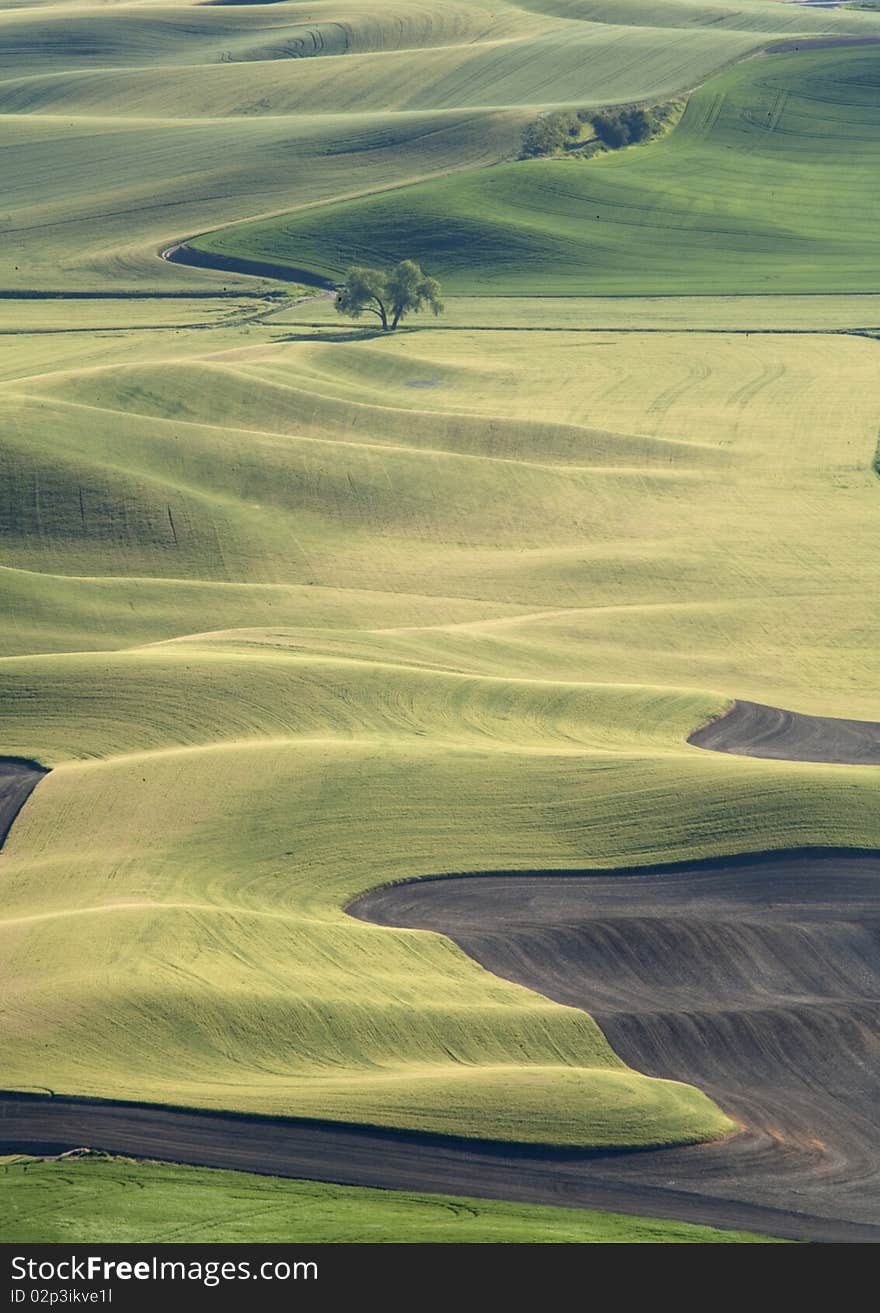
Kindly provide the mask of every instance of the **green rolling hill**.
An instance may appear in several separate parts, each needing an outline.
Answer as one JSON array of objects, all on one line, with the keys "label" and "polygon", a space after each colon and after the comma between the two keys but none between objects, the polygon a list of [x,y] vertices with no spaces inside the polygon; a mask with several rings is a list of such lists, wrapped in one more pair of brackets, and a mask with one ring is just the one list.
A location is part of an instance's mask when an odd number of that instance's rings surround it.
[{"label": "green rolling hill", "polygon": [[750,60],[713,79],[690,98],[682,123],[662,140],[589,159],[530,160],[454,175],[435,182],[201,236],[193,245],[204,252],[289,263],[338,280],[349,263],[388,263],[405,251],[441,279],[450,293],[605,294],[876,291],[880,259],[875,178],[880,160],[880,55],[868,47],[772,55]]},{"label": "green rolling hill", "polygon": [[[486,972],[442,935],[369,926],[344,912],[350,898],[385,881],[456,871],[603,868],[774,847],[880,843],[877,770],[727,757],[688,746],[689,732],[739,697],[830,715],[876,718],[877,342],[878,47],[868,44],[760,54],[770,44],[880,37],[876,14],[742,0],[553,0],[524,4],[396,0],[392,3],[97,5],[75,1],[0,14],[0,125],[7,237],[0,255],[0,613],[0,750],[53,768],[32,794],[0,854],[0,1031],[6,1086],[541,1143],[592,1146],[695,1143],[733,1134],[736,1124],[698,1088],[627,1068],[590,1017]],[[321,1238],[438,1237],[423,1197],[385,1198],[157,1166],[87,1162],[5,1166],[17,1236],[71,1240],[70,1210],[106,1225],[101,1171],[140,1202],[117,1236],[144,1240],[182,1182],[225,1238],[252,1192],[276,1222],[321,1204]],[[234,271],[173,265],[158,254],[191,236],[200,252],[338,276],[349,262],[413,255],[444,279],[448,315],[385,339],[339,321],[330,303]],[[523,130],[546,108],[661,100],[689,93],[683,121],[661,141],[590,160],[516,161]],[[698,1239],[673,1227],[481,1204],[464,1239]]]}]

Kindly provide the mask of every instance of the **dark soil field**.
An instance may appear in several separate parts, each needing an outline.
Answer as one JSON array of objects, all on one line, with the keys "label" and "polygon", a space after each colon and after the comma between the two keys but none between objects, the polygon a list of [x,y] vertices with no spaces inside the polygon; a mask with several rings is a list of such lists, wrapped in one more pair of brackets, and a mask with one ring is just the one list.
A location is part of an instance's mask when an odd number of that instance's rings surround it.
[{"label": "dark soil field", "polygon": [[727,714],[694,732],[688,740],[691,744],[714,751],[771,759],[822,762],[834,764],[880,765],[880,725],[874,722],[806,715],[738,699]]},{"label": "dark soil field", "polygon": [[0,846],[1,846],[21,808],[46,771],[36,763],[14,758],[0,758]]}]

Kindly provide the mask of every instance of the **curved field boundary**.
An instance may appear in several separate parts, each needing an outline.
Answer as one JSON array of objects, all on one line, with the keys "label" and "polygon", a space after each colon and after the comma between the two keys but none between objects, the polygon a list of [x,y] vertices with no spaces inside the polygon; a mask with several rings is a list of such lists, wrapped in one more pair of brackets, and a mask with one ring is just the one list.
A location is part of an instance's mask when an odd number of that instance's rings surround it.
[{"label": "curved field boundary", "polygon": [[[741,1229],[787,1238],[837,1242],[878,1242],[880,1226],[861,1225],[758,1206],[678,1188],[673,1179],[676,1161],[654,1152],[626,1155],[473,1141],[346,1124],[256,1117],[71,1097],[5,1092],[0,1093],[0,1150],[11,1153],[54,1154],[85,1146],[111,1153],[190,1165],[240,1170],[260,1174],[382,1188],[445,1193],[464,1191],[476,1197],[599,1209]],[[655,1185],[621,1168],[629,1157],[637,1158],[654,1177],[668,1177]]]},{"label": "curved field boundary", "polygon": [[268,278],[315,287],[328,293],[334,290],[335,283],[308,270],[295,268],[285,264],[267,262],[203,252],[190,247],[182,242],[160,251],[160,257],[167,262],[201,268],[250,276]]},{"label": "curved field boundary", "polygon": [[0,848],[1,848],[19,812],[32,791],[47,772],[45,768],[28,759],[12,757],[0,757]]},{"label": "curved field boundary", "polygon": [[598,1208],[820,1241],[880,1241],[880,1151],[874,1127],[880,1080],[877,1068],[880,917],[880,853],[814,850],[764,854],[620,873],[497,873],[417,881],[369,892],[348,909],[365,920],[441,930],[490,970],[594,1014],[620,1055],[634,1067],[698,1083],[742,1121],[744,1132],[720,1143],[673,1149],[616,1152],[495,1143],[344,1124],[170,1108],[100,1100],[7,1093],[0,1096],[0,1150],[49,1154],[82,1146],[155,1159],[336,1182]]},{"label": "curved field boundary", "polygon": [[642,1211],[658,1189],[670,1183],[702,1200],[709,1218],[721,1197],[730,1204],[729,1226],[739,1206],[775,1208],[795,1226],[801,1211],[813,1215],[801,1234],[817,1237],[815,1216],[880,1229],[880,1145],[875,1128],[880,1089],[880,853],[816,850],[750,855],[643,872],[488,874],[409,882],[372,891],[350,905],[352,914],[374,923],[443,932],[486,969],[593,1016],[623,1061],[637,1070],[698,1085],[744,1126],[744,1133],[721,1143],[628,1156],[613,1171],[631,1184]]},{"label": "curved field boundary", "polygon": [[699,728],[689,736],[688,743],[712,751],[767,759],[855,765],[880,765],[880,723],[808,715],[748,701],[737,700],[723,716]]},{"label": "curved field boundary", "polygon": [[[296,283],[332,291],[338,284],[312,270],[277,261],[243,257],[205,250],[188,244],[210,235],[210,231],[191,235],[187,240],[162,249],[159,254],[164,261],[192,267]],[[756,58],[789,53],[880,45],[880,34],[863,33],[782,38],[759,45],[715,70],[702,82],[679,93],[688,98],[728,69]],[[366,201],[386,193],[405,194],[419,185],[410,180],[346,199],[351,202]],[[227,226],[234,230],[292,215],[293,211],[280,211],[262,218],[244,219]],[[707,107],[704,117],[704,129],[708,129],[720,112],[724,97],[720,92]],[[607,109],[619,108],[621,104],[651,106],[649,99],[606,104]],[[330,199],[307,208],[319,211],[346,202]],[[253,0],[209,0],[215,4],[248,5]],[[863,291],[825,294],[829,295],[863,295]],[[454,173],[473,172],[471,168],[459,168]],[[674,295],[674,293],[653,291],[652,295]],[[792,294],[818,295],[822,292],[796,293]],[[738,294],[728,290],[723,294],[729,296]]]},{"label": "curved field boundary", "polygon": [[785,38],[769,44],[757,53],[769,55],[785,53],[794,53],[802,51],[857,46],[867,46],[880,44],[880,35],[868,34],[842,34],[836,35],[795,38]]}]

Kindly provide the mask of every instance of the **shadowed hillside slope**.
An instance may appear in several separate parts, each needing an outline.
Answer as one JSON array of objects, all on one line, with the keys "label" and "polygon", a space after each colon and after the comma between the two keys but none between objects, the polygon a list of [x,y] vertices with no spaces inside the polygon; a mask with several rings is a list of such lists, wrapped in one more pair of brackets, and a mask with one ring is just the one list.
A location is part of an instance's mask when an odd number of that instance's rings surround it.
[{"label": "shadowed hillside slope", "polygon": [[[355,921],[344,906],[376,885],[446,872],[615,869],[764,849],[880,847],[878,768],[701,751],[687,737],[739,701],[820,717],[877,721],[877,326],[875,205],[877,52],[870,44],[758,55],[779,40],[875,38],[878,15],[751,2],[556,0],[526,5],[396,0],[391,4],[48,5],[0,15],[0,125],[7,238],[0,256],[3,431],[0,448],[0,753],[53,768],[23,805],[0,853],[0,1043],[9,1087],[107,1099],[205,1110],[280,1115],[303,1136],[284,1170],[331,1172],[316,1144],[358,1145],[374,1170],[377,1144],[405,1145],[387,1185],[445,1187],[445,1133],[471,1165],[466,1188],[509,1191],[521,1156],[558,1164],[559,1154],[718,1142],[746,1144],[722,1088],[718,1050],[691,1071],[629,1067],[582,1005],[489,973],[442,933]],[[349,259],[413,253],[439,269],[452,296],[448,316],[386,336],[340,320],[329,301],[232,271],[172,264],[159,253],[210,229],[201,247],[335,275]],[[681,126],[657,144],[592,161],[514,163],[524,129],[547,107],[665,98],[697,88]],[[841,1197],[807,1233],[822,1238],[863,1235],[852,1197]],[[583,289],[675,293],[667,298],[577,299]],[[756,1214],[717,1201],[713,1219],[752,1227]],[[181,1111],[184,1127],[213,1125],[228,1153],[227,1123]],[[536,1191],[565,1189],[573,1178],[541,1168]],[[779,288],[809,296],[681,296]],[[749,929],[736,941],[772,974]],[[519,297],[457,297],[483,284]],[[734,998],[740,1031],[755,1000]]]},{"label": "shadowed hillside slope", "polygon": [[292,262],[327,277],[340,277],[348,263],[383,263],[406,250],[455,292],[589,293],[866,291],[874,288],[879,255],[874,181],[880,161],[880,50],[859,47],[764,56],[748,61],[711,80],[690,98],[682,123],[662,140],[589,160],[530,160],[449,178],[400,191],[209,234],[195,241],[200,251]]},{"label": "shadowed hillside slope", "polygon": [[[523,129],[539,110],[556,103],[605,104],[642,98],[660,100],[690,89],[732,61],[786,34],[824,34],[870,37],[880,33],[877,15],[855,11],[815,11],[770,2],[720,7],[683,0],[623,9],[610,1],[557,13],[485,0],[397,0],[392,6],[322,0],[316,5],[49,5],[15,8],[0,16],[0,148],[4,153],[6,242],[0,255],[0,289],[201,288],[223,284],[212,272],[170,270],[156,259],[157,250],[206,229],[400,186],[459,170],[470,170],[515,157]],[[222,282],[248,286],[227,272]]]},{"label": "shadowed hillside slope", "polygon": [[488,976],[444,938],[356,924],[341,904],[375,883],[433,871],[622,863],[803,843],[874,844],[880,831],[874,770],[736,758],[687,746],[686,735],[740,693],[764,702],[866,717],[876,678],[872,535],[878,485],[871,469],[878,398],[874,343],[844,336],[416,333],[383,340],[251,342],[235,329],[164,361],[161,335],[130,345],[127,362],[31,375],[3,386],[11,424],[5,450],[5,584],[17,608],[1,670],[5,750],[55,766],[23,811],[4,850],[5,1036],[9,1080],[19,1086],[570,1143],[641,1143],[712,1137],[731,1125],[693,1088],[651,1080],[624,1068],[587,1015]]}]

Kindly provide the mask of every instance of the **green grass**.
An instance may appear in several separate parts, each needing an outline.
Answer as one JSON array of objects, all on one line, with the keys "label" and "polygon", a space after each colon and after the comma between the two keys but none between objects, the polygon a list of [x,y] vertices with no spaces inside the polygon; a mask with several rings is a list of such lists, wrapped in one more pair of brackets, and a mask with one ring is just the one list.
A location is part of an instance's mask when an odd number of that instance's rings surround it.
[{"label": "green grass", "polygon": [[5,240],[0,254],[0,288],[99,289],[252,287],[244,277],[168,266],[155,257],[160,248],[206,230],[417,182],[456,170],[480,169],[517,156],[523,129],[539,110],[557,103],[587,105],[675,97],[775,37],[797,34],[877,34],[877,14],[818,10],[754,0],[722,6],[683,0],[627,0],[525,7],[488,0],[397,0],[391,8],[356,0],[340,20],[311,13],[307,6],[99,6],[81,3],[42,14],[17,7],[0,16],[0,146],[4,151]]},{"label": "green grass", "polygon": [[605,1212],[348,1187],[91,1155],[53,1160],[14,1160],[0,1163],[0,1228],[6,1243],[274,1243],[295,1244],[401,1242],[416,1243],[784,1243],[768,1237],[689,1224],[626,1216]]},{"label": "green grass", "polygon": [[0,284],[4,289],[127,290],[253,289],[253,280],[172,265],[157,258],[159,251],[205,228],[288,208],[292,202],[307,205],[419,180],[453,169],[489,165],[515,149],[522,116],[509,110],[487,111],[477,117],[466,111],[324,115],[303,113],[289,116],[178,119],[128,118],[111,109],[102,114],[29,114],[24,107],[0,116],[0,141],[17,167],[5,194],[10,233],[0,258]]},{"label": "green grass", "polygon": [[802,843],[877,844],[877,771],[721,758],[685,746],[687,732],[737,694],[806,710],[870,716],[878,674],[871,529],[876,513],[876,343],[846,336],[425,331],[372,340],[284,342],[271,324],[173,341],[173,359],[153,359],[161,333],[128,343],[123,363],[62,370],[7,383],[5,586],[16,618],[0,668],[5,748],[56,766],[29,801],[4,850],[4,1056],[10,1085],[582,1144],[669,1142],[725,1134],[731,1124],[697,1091],[625,1070],[589,1018],[490,976],[439,936],[365,926],[340,910],[350,896],[381,881],[450,870],[614,865]]},{"label": "green grass", "polygon": [[[758,295],[621,297],[587,296],[447,296],[443,315],[438,320],[423,312],[404,323],[409,330],[420,331],[430,324],[432,330],[458,332],[463,329],[504,330],[515,332],[592,332],[605,329],[641,332],[688,333],[698,331],[750,333],[761,332],[880,331],[880,294],[818,294],[813,295],[769,296]],[[309,300],[271,314],[271,325],[301,339],[326,340],[330,331],[356,340],[366,321],[356,324],[339,315],[331,298]]]},{"label": "green grass", "polygon": [[874,178],[880,163],[880,54],[872,49],[836,49],[762,57],[748,61],[711,80],[692,97],[680,125],[660,141],[592,159],[522,161],[256,224],[235,227],[201,237],[195,244],[203,250],[293,262],[329,277],[340,277],[349,263],[386,263],[404,254],[418,260],[453,293],[605,294],[875,291],[880,263]]},{"label": "green grass", "polygon": [[[22,9],[0,16],[0,118],[8,234],[0,260],[0,288],[186,292],[179,302],[4,301],[0,470],[0,749],[52,764],[4,846],[0,1031],[5,1085],[373,1123],[512,1140],[604,1145],[689,1142],[731,1133],[734,1124],[698,1090],[626,1069],[589,1017],[487,974],[442,936],[367,926],[343,913],[352,895],[387,880],[459,870],[605,867],[804,843],[879,844],[878,771],[717,757],[686,746],[688,731],[737,695],[831,715],[876,715],[877,342],[820,330],[878,327],[877,296],[826,294],[873,287],[876,58],[867,48],[750,60],[695,95],[682,126],[659,143],[591,162],[512,164],[524,126],[547,104],[669,98],[779,34],[878,32],[876,16],[673,0],[558,0],[524,7],[403,1],[390,9],[355,3],[341,32],[300,6]],[[458,291],[811,291],[807,298],[455,299],[444,322],[382,339],[342,325],[320,301],[261,313],[259,281],[160,262],[157,251],[208,228],[215,246],[328,270],[405,240]],[[252,1188],[324,1197],[329,1228],[376,1226],[406,1201],[262,1181]],[[178,1169],[89,1163],[21,1168],[19,1183],[108,1180],[98,1172],[179,1174]],[[478,1206],[479,1225],[534,1226],[539,1211]],[[199,290],[252,291],[254,297],[201,303]],[[217,1236],[243,1234],[221,1200]],[[583,214],[595,194],[601,217],[585,236]],[[386,1225],[421,1235],[413,1213]],[[754,126],[772,103],[772,133]]]}]

